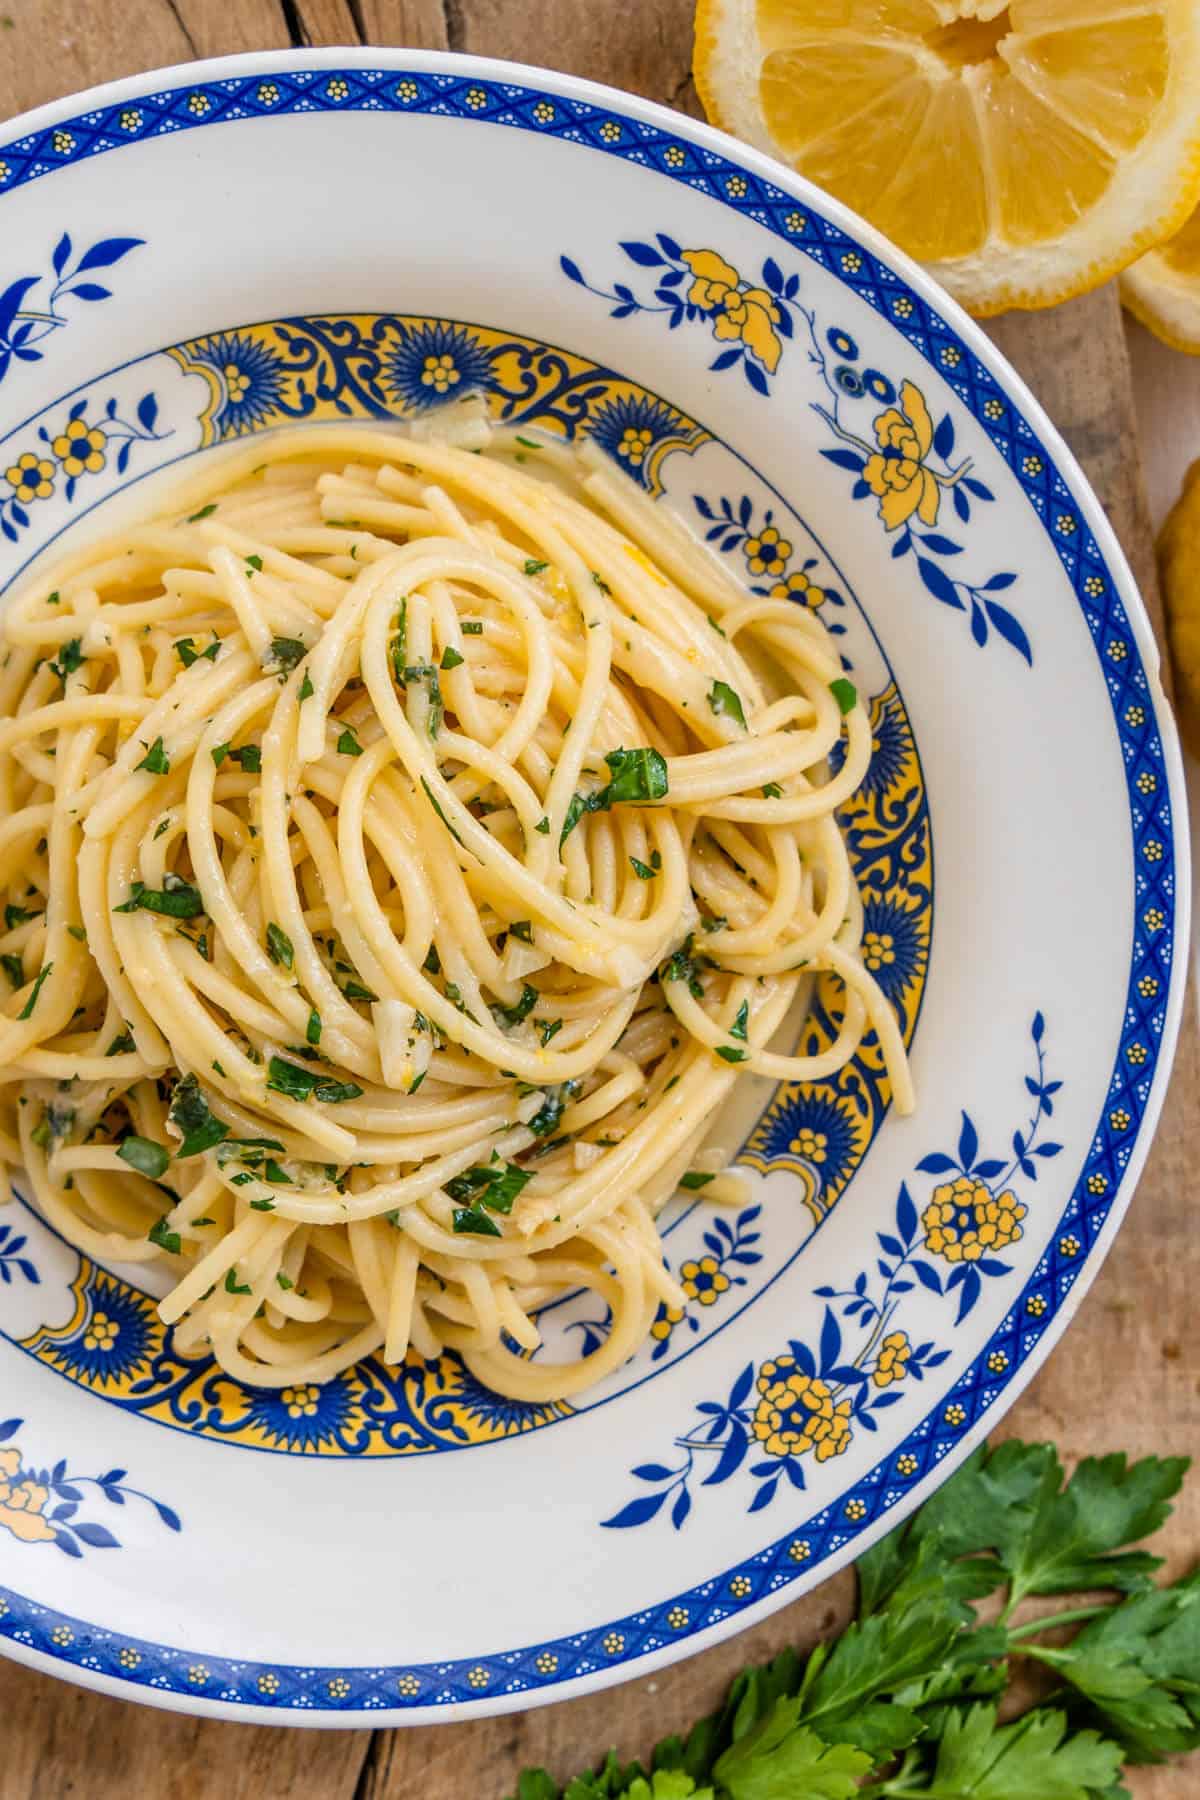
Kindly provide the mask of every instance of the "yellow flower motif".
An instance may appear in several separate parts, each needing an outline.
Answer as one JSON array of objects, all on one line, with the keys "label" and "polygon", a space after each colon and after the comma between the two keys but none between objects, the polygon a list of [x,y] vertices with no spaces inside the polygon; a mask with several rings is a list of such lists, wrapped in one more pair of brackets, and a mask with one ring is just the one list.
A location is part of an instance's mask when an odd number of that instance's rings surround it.
[{"label": "yellow flower motif", "polygon": [[623,433],[618,448],[618,455],[634,466],[640,466],[653,442],[653,433],[647,428],[626,427]]},{"label": "yellow flower motif", "polygon": [[1019,1240],[1024,1235],[1020,1223],[1028,1209],[1009,1191],[995,1197],[983,1182],[964,1176],[936,1187],[922,1218],[928,1251],[951,1263],[979,1261],[987,1252],[1001,1249]]},{"label": "yellow flower motif", "polygon": [[190,1684],[198,1686],[204,1686],[210,1678],[210,1672],[205,1664],[190,1665],[187,1672],[187,1678]]},{"label": "yellow flower motif", "polygon": [[906,1365],[912,1353],[912,1346],[905,1331],[897,1331],[887,1335],[883,1340],[872,1375],[873,1384],[882,1390],[904,1379],[907,1373]]},{"label": "yellow flower motif", "polygon": [[5,476],[12,488],[16,499],[26,505],[36,499],[48,498],[53,492],[54,463],[33,452],[26,452],[20,456],[16,462],[5,470]]},{"label": "yellow flower motif", "polygon": [[552,122],[555,116],[555,109],[550,103],[543,101],[538,103],[533,107],[532,115],[539,123],[546,124]]},{"label": "yellow flower motif", "polygon": [[1060,513],[1056,519],[1056,529],[1063,535],[1072,535],[1077,528],[1077,522],[1070,514]]},{"label": "yellow flower motif", "polygon": [[1102,1195],[1107,1191],[1108,1183],[1106,1177],[1100,1173],[1094,1173],[1087,1178],[1087,1190],[1094,1195]]},{"label": "yellow flower motif", "polygon": [[617,1632],[610,1632],[602,1639],[602,1647],[606,1654],[611,1655],[619,1654],[624,1648],[624,1636]]},{"label": "yellow flower motif", "polygon": [[1004,408],[1003,403],[998,399],[993,397],[986,401],[983,409],[985,415],[988,419],[995,420],[1003,416]]},{"label": "yellow flower motif", "polygon": [[541,1652],[536,1659],[535,1666],[538,1672],[544,1675],[554,1674],[558,1667],[558,1657],[550,1652]]},{"label": "yellow flower motif", "polygon": [[425,356],[420,380],[423,385],[433,388],[438,394],[443,394],[460,381],[461,376],[449,354]]},{"label": "yellow flower motif", "polygon": [[962,1406],[957,1403],[953,1403],[946,1408],[943,1416],[946,1423],[952,1426],[959,1426],[965,1421],[966,1415]]},{"label": "yellow flower motif", "polygon": [[75,147],[76,140],[70,132],[60,130],[54,132],[52,139],[52,146],[55,152],[61,155],[68,155]]},{"label": "yellow flower motif", "polygon": [[790,1148],[793,1153],[803,1157],[812,1162],[819,1164],[826,1160],[828,1145],[827,1134],[816,1131],[807,1126],[801,1128],[797,1136],[791,1141]]},{"label": "yellow flower motif", "polygon": [[880,449],[868,458],[862,477],[879,500],[879,512],[887,530],[898,529],[916,513],[926,526],[936,523],[941,496],[935,476],[923,465],[933,443],[933,425],[923,396],[913,383],[906,381],[901,386],[898,407],[889,408],[875,419],[874,428]]},{"label": "yellow flower motif", "polygon": [[401,1695],[407,1697],[413,1697],[420,1692],[420,1684],[418,1678],[411,1674],[404,1674],[397,1679],[397,1688]]},{"label": "yellow flower motif", "polygon": [[1088,577],[1084,584],[1085,592],[1089,597],[1096,598],[1104,593],[1104,582],[1101,577],[1093,575]]},{"label": "yellow flower motif", "polygon": [[419,90],[416,84],[410,80],[403,80],[398,85],[396,91],[398,98],[407,103],[411,103],[419,97]]},{"label": "yellow flower motif", "polygon": [[1116,662],[1124,661],[1128,654],[1128,646],[1122,640],[1112,640],[1107,647],[1107,653],[1110,659]]},{"label": "yellow flower motif", "polygon": [[280,1397],[287,1410],[289,1417],[294,1418],[316,1416],[319,1399],[319,1389],[313,1384],[301,1384],[283,1389]]},{"label": "yellow flower motif", "polygon": [[1159,908],[1150,907],[1144,915],[1144,923],[1149,931],[1156,932],[1162,929],[1165,924],[1165,916]]},{"label": "yellow flower motif", "polygon": [[1029,1314],[1035,1317],[1043,1316],[1047,1308],[1047,1303],[1044,1297],[1040,1295],[1031,1295],[1026,1302],[1026,1309]]},{"label": "yellow flower motif", "polygon": [[331,1679],[327,1684],[327,1691],[332,1699],[343,1699],[350,1693],[350,1683],[345,1677],[339,1676]]},{"label": "yellow flower motif", "polygon": [[1137,1066],[1145,1063],[1148,1053],[1146,1047],[1140,1043],[1134,1043],[1128,1047],[1126,1053],[1127,1059],[1132,1065]]},{"label": "yellow flower motif", "polygon": [[680,1268],[681,1281],[685,1294],[692,1300],[699,1300],[703,1306],[713,1305],[720,1294],[730,1288],[730,1280],[720,1268],[715,1258],[711,1256],[704,1256],[699,1262],[691,1261],[684,1262]]},{"label": "yellow flower motif", "polygon": [[1067,1235],[1059,1239],[1058,1247],[1060,1254],[1066,1257],[1073,1257],[1078,1254],[1080,1247],[1079,1241],[1074,1235]]},{"label": "yellow flower motif", "polygon": [[1139,980],[1138,987],[1139,994],[1144,998],[1151,998],[1157,996],[1159,989],[1159,983],[1157,977],[1146,975]]},{"label": "yellow flower motif", "polygon": [[894,301],[893,312],[898,318],[907,319],[912,315],[914,309],[912,301],[906,296],[900,296]]},{"label": "yellow flower motif", "polygon": [[669,1612],[667,1616],[667,1623],[672,1629],[679,1630],[686,1626],[689,1620],[689,1612],[685,1607],[675,1606]]},{"label": "yellow flower motif", "polygon": [[473,88],[465,95],[465,104],[473,111],[478,111],[486,106],[487,95],[479,88]]},{"label": "yellow flower motif", "polygon": [[136,109],[128,109],[119,114],[119,128],[128,132],[135,131],[141,127],[143,116],[141,111]]},{"label": "yellow flower motif", "polygon": [[340,101],[346,98],[349,92],[348,82],[336,76],[326,84],[326,92],[329,98],[336,101]]},{"label": "yellow flower motif", "polygon": [[770,597],[781,600],[800,601],[816,610],[824,603],[826,596],[825,590],[813,584],[807,574],[801,570],[791,572],[784,580],[776,582],[770,591]]},{"label": "yellow flower motif", "polygon": [[1145,722],[1146,715],[1143,707],[1136,705],[1131,705],[1126,711],[1125,717],[1127,724],[1133,727],[1141,727]]},{"label": "yellow flower motif", "polygon": [[861,1520],[866,1514],[867,1508],[865,1502],[856,1498],[848,1501],[844,1509],[846,1517],[854,1521]]},{"label": "yellow flower motif", "polygon": [[692,271],[694,278],[687,297],[690,304],[698,307],[712,318],[714,335],[719,340],[739,341],[772,374],[778,365],[781,349],[774,327],[780,316],[771,295],[762,289],[750,287],[741,289],[739,273],[712,250],[691,250],[682,252],[682,260]]},{"label": "yellow flower motif", "polygon": [[792,211],[785,218],[785,227],[789,233],[798,234],[805,229],[807,222],[806,216],[798,211]]},{"label": "yellow flower motif", "polygon": [[787,1553],[792,1561],[801,1562],[808,1560],[811,1554],[811,1547],[808,1539],[792,1539]]},{"label": "yellow flower motif", "polygon": [[63,433],[53,439],[51,446],[54,456],[58,458],[67,477],[76,477],[85,472],[98,473],[105,465],[104,447],[107,439],[100,427],[89,427],[83,418],[71,419]]},{"label": "yellow flower motif", "polygon": [[770,1456],[798,1456],[814,1449],[818,1463],[843,1453],[850,1446],[852,1402],[848,1399],[835,1403],[832,1390],[825,1381],[800,1372],[792,1355],[783,1355],[762,1364],[757,1383],[760,1396],[752,1423],[754,1434]]},{"label": "yellow flower motif", "polygon": [[954,345],[943,347],[940,358],[943,366],[952,368],[958,366],[961,361],[961,353]]},{"label": "yellow flower motif", "polygon": [[621,135],[621,128],[615,121],[606,121],[600,126],[599,135],[606,142],[612,143],[618,141]]},{"label": "yellow flower motif", "polygon": [[50,1635],[53,1643],[60,1647],[69,1646],[74,1640],[74,1634],[70,1627],[63,1625],[55,1626]]},{"label": "yellow flower motif", "polygon": [[278,1676],[271,1672],[265,1672],[257,1677],[257,1686],[260,1692],[267,1695],[273,1695],[278,1692],[280,1684]]},{"label": "yellow flower motif", "polygon": [[1031,454],[1025,457],[1022,464],[1023,472],[1029,476],[1035,476],[1041,473],[1044,466],[1040,457]]},{"label": "yellow flower motif", "polygon": [[197,91],[188,98],[188,110],[195,116],[203,116],[211,109],[211,101],[207,95]]},{"label": "yellow flower motif", "polygon": [[865,934],[862,947],[864,963],[873,972],[895,962],[894,937],[888,933],[877,933],[872,931]]},{"label": "yellow flower motif", "polygon": [[119,1332],[119,1325],[104,1313],[97,1311],[93,1315],[85,1334],[84,1343],[86,1349],[107,1352],[113,1348]]},{"label": "yellow flower motif", "polygon": [[651,1336],[661,1342],[669,1337],[673,1328],[681,1322],[685,1315],[683,1309],[668,1307],[662,1317],[656,1319],[651,1328]]},{"label": "yellow flower motif", "polygon": [[755,536],[747,537],[743,545],[743,553],[747,560],[749,571],[755,575],[781,572],[792,552],[793,546],[789,540],[781,538],[778,529],[773,526],[766,526]]},{"label": "yellow flower motif", "polygon": [[733,1596],[740,1599],[745,1597],[750,1593],[752,1586],[750,1579],[742,1574],[732,1578],[729,1584],[730,1591]]},{"label": "yellow flower motif", "polygon": [[0,1618],[6,1616],[9,1610],[8,1600],[0,1599]]},{"label": "yellow flower motif", "polygon": [[131,1647],[125,1647],[120,1650],[118,1660],[123,1667],[131,1669],[136,1668],[141,1662],[140,1652]]},{"label": "yellow flower motif", "polygon": [[997,1351],[990,1354],[987,1359],[987,1366],[990,1372],[997,1374],[1004,1372],[1009,1367],[1009,1358],[1003,1351]]},{"label": "yellow flower motif", "polygon": [[5,162],[0,159],[0,183],[6,182],[11,174],[11,167]]},{"label": "yellow flower motif", "polygon": [[904,1477],[908,1477],[916,1473],[919,1465],[916,1457],[910,1453],[904,1453],[897,1458],[896,1467],[897,1473]]},{"label": "yellow flower motif", "polygon": [[474,1688],[479,1689],[487,1686],[490,1679],[488,1671],[477,1665],[468,1671],[467,1678],[468,1684]]},{"label": "yellow flower motif", "polygon": [[734,198],[744,197],[747,191],[747,184],[744,178],[738,175],[733,175],[728,178],[726,182],[727,193]]},{"label": "yellow flower motif", "polygon": [[233,362],[224,365],[223,373],[229,400],[235,404],[241,401],[250,387],[250,378]]},{"label": "yellow flower motif", "polygon": [[260,84],[257,93],[257,98],[260,104],[267,105],[273,105],[279,100],[279,91],[277,85],[272,82]]},{"label": "yellow flower motif", "polygon": [[844,271],[851,274],[859,272],[862,267],[862,258],[855,252],[847,252],[841,258],[841,265]]},{"label": "yellow flower motif", "polygon": [[49,1496],[47,1488],[27,1477],[17,1480],[21,1467],[21,1453],[14,1445],[0,1451],[0,1524],[24,1543],[54,1541],[54,1531],[43,1515]]},{"label": "yellow flower motif", "polygon": [[1130,1114],[1123,1108],[1117,1108],[1110,1112],[1109,1119],[1110,1127],[1115,1131],[1123,1131],[1127,1130],[1131,1121]]},{"label": "yellow flower motif", "polygon": [[669,167],[676,168],[683,166],[685,159],[685,152],[678,146],[669,146],[664,154],[664,159]]},{"label": "yellow flower motif", "polygon": [[1148,771],[1143,771],[1139,776],[1136,784],[1139,792],[1146,795],[1157,790],[1157,780],[1154,774]]},{"label": "yellow flower motif", "polygon": [[1155,862],[1162,859],[1164,853],[1162,844],[1156,840],[1149,840],[1144,847],[1143,853],[1148,861]]}]

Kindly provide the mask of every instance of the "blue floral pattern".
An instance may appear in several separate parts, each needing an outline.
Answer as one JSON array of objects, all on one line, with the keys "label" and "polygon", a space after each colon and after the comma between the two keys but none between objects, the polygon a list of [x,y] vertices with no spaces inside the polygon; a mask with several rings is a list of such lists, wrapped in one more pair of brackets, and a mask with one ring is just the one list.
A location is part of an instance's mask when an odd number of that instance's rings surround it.
[{"label": "blue floral pattern", "polygon": [[63,496],[71,502],[81,479],[101,474],[112,460],[118,477],[126,473],[134,445],[161,441],[173,433],[155,431],[159,406],[153,391],[145,393],[137,404],[134,421],[121,417],[116,399],[111,397],[95,411],[90,395],[76,401],[58,426],[41,423],[27,450],[11,450],[12,462],[0,470],[0,534],[14,544],[31,523],[28,507],[52,497],[61,479]]},{"label": "blue floral pattern", "polygon": [[50,256],[50,273],[18,276],[0,291],[0,383],[15,362],[31,363],[42,360],[46,351],[38,347],[69,324],[68,300],[94,304],[112,298],[110,289],[89,277],[99,270],[112,268],[145,241],[134,237],[114,237],[97,240],[87,249],[78,252],[69,233],[63,232]]},{"label": "blue floral pattern", "polygon": [[[1063,1147],[1042,1135],[1062,1082],[1046,1078],[1045,1021],[1039,1011],[1031,1024],[1035,1068],[1024,1080],[1035,1106],[1027,1123],[1013,1131],[1010,1156],[982,1157],[976,1126],[964,1111],[955,1151],[931,1151],[916,1164],[917,1172],[936,1180],[920,1210],[904,1181],[897,1196],[894,1231],[879,1232],[873,1268],[861,1270],[846,1291],[820,1285],[813,1292],[826,1303],[816,1345],[797,1339],[758,1365],[744,1365],[725,1399],[699,1402],[696,1422],[675,1441],[680,1460],[637,1465],[631,1474],[647,1488],[602,1523],[621,1530],[647,1524],[669,1504],[671,1522],[678,1531],[692,1512],[694,1485],[719,1486],[744,1471],[751,1484],[750,1513],[767,1507],[781,1487],[806,1488],[805,1458],[817,1467],[847,1452],[857,1433],[878,1431],[878,1414],[899,1403],[905,1381],[919,1381],[950,1358],[951,1350],[932,1337],[915,1340],[912,1327],[930,1313],[918,1290],[954,1304],[950,1330],[960,1325],[980,1300],[984,1281],[1010,1276],[1014,1267],[999,1253],[1022,1238],[1028,1207],[1009,1186],[1018,1176],[1036,1182],[1039,1163],[1058,1155]],[[809,1156],[824,1154],[826,1139],[806,1126]],[[996,1374],[1008,1365],[996,1358]]]},{"label": "blue floral pattern", "polygon": [[113,1468],[99,1475],[82,1475],[70,1469],[65,1458],[46,1468],[26,1464],[22,1451],[11,1441],[24,1424],[20,1417],[0,1421],[0,1529],[25,1545],[52,1544],[69,1557],[81,1559],[86,1549],[120,1549],[120,1541],[106,1525],[78,1516],[90,1489],[112,1507],[122,1507],[128,1498],[137,1498],[152,1507],[164,1525],[176,1533],[182,1529],[180,1517],[173,1509],[127,1483],[125,1469]]},{"label": "blue floral pattern", "polygon": [[38,1285],[41,1279],[31,1258],[21,1255],[27,1244],[27,1237],[22,1233],[15,1232],[8,1224],[1,1224],[0,1229],[0,1283],[7,1285],[14,1281],[16,1275],[20,1274],[29,1284]]}]

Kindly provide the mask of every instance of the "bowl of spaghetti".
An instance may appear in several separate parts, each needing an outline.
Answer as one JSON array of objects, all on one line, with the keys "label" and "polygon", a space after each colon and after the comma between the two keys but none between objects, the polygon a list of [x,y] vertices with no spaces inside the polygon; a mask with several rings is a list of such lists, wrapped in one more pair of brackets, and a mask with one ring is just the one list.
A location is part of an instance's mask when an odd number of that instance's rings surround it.
[{"label": "bowl of spaghetti", "polygon": [[[1185,931],[1179,759],[1146,617],[1100,508],[1037,405],[970,322],[876,233],[766,159],[663,109],[562,76],[448,56],[376,51],[253,56],[142,77],[30,115],[0,144],[0,622],[1,1144],[13,1190],[0,1227],[0,1647],[53,1672],[163,1705],[309,1724],[455,1717],[536,1704],[647,1670],[741,1628],[861,1552],[965,1457],[1051,1348],[1113,1237],[1155,1125],[1179,1011]],[[366,168],[396,184],[386,233]]]}]

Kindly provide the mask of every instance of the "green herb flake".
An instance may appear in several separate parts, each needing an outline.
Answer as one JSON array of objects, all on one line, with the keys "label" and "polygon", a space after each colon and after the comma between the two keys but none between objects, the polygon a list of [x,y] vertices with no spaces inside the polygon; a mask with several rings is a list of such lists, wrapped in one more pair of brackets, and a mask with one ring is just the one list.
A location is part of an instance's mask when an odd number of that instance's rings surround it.
[{"label": "green herb flake", "polygon": [[217,511],[217,503],[213,502],[204,506],[193,514],[188,516],[185,522],[190,523],[198,522],[207,518]]},{"label": "green herb flake", "polygon": [[287,637],[273,637],[270,643],[263,665],[267,671],[281,671],[286,675],[296,667],[306,655],[308,647],[301,640]]},{"label": "green herb flake", "polygon": [[538,1029],[542,1047],[546,1046],[562,1027],[563,1023],[562,1018],[551,1020],[544,1020],[534,1021]]},{"label": "green herb flake", "polygon": [[353,728],[348,727],[342,731],[337,740],[336,749],[339,754],[357,757],[363,754],[363,750],[356,737]]},{"label": "green herb flake", "polygon": [[106,1057],[110,1057],[122,1054],[136,1053],[136,1044],[131,1032],[126,1028],[112,1040],[105,1053]]},{"label": "green herb flake", "polygon": [[460,629],[464,635],[483,635],[484,627],[482,621],[472,621],[468,620],[461,622]]},{"label": "green herb flake", "polygon": [[710,614],[706,614],[707,621],[714,631],[723,638],[727,638],[727,634],[717,620]]},{"label": "green herb flake", "polygon": [[215,766],[219,769],[230,754],[231,750],[231,743],[227,741],[212,748],[211,755]]},{"label": "green herb flake", "polygon": [[145,757],[135,765],[135,770],[144,770],[155,775],[164,775],[170,772],[170,762],[164,748],[163,738],[159,735],[150,747]]},{"label": "green herb flake", "polygon": [[28,1020],[32,1015],[38,999],[42,986],[53,970],[53,962],[44,965],[35,979],[32,990],[21,1012],[17,1015],[18,1021]]},{"label": "green herb flake", "polygon": [[245,558],[246,568],[250,575],[261,571],[263,566],[262,557],[257,554],[253,554]]},{"label": "green herb flake", "polygon": [[179,878],[168,875],[165,879],[167,885],[161,890],[148,889],[139,881],[134,882],[130,899],[112,910],[117,913],[131,913],[142,910],[169,917],[187,919],[204,915],[205,907],[199,891]]},{"label": "green herb flake", "polygon": [[275,922],[269,922],[266,928],[266,940],[268,954],[272,962],[291,970],[294,965],[294,949],[290,937]]},{"label": "green herb flake", "polygon": [[715,1174],[696,1171],[688,1171],[680,1179],[679,1186],[688,1191],[696,1191],[702,1189],[715,1179]]},{"label": "green herb flake", "polygon": [[530,920],[519,920],[511,923],[508,930],[510,936],[531,946],[533,941],[532,930],[532,924]]},{"label": "green herb flake", "polygon": [[136,1135],[129,1135],[118,1146],[117,1153],[120,1158],[148,1179],[157,1180],[164,1174],[170,1161],[170,1154],[165,1147],[155,1142]]},{"label": "green herb flake", "polygon": [[532,1178],[531,1173],[494,1155],[488,1165],[471,1167],[445,1184],[446,1195],[452,1200],[469,1202],[473,1209],[484,1207],[504,1215],[510,1214],[515,1200]]},{"label": "green herb flake", "polygon": [[513,1006],[507,1006],[497,1003],[492,1005],[490,1009],[498,1024],[514,1027],[520,1025],[533,1009],[541,997],[539,991],[530,984],[524,983],[520,999]]},{"label": "green herb flake", "polygon": [[452,646],[445,646],[440,663],[440,668],[444,671],[452,670],[462,665],[465,660],[461,653]]},{"label": "green herb flake", "polygon": [[197,650],[194,640],[189,637],[175,642],[174,648],[185,668],[191,667],[195,662],[201,659],[216,661],[220,648],[220,641],[216,638],[202,650]]},{"label": "green herb flake", "polygon": [[245,1295],[251,1293],[251,1285],[237,1282],[236,1265],[228,1270],[224,1282],[224,1288],[226,1292],[236,1295]]},{"label": "green herb flake", "polygon": [[4,910],[5,928],[11,931],[21,924],[28,922],[39,915],[15,904],[7,904]]},{"label": "green herb flake", "polygon": [[743,1000],[740,1006],[734,1022],[728,1029],[728,1035],[743,1042],[747,1042],[748,1006],[747,1000]]},{"label": "green herb flake", "polygon": [[280,1288],[285,1291],[291,1291],[294,1287],[294,1281],[282,1271],[277,1271],[275,1279]]},{"label": "green herb flake", "polygon": [[321,1014],[313,1007],[310,1012],[306,1027],[306,1039],[308,1044],[314,1046],[319,1045],[322,1033],[322,1023]]},{"label": "green herb flake", "polygon": [[725,682],[717,680],[712,683],[707,697],[709,706],[715,715],[731,717],[741,728],[746,729],[746,720],[741,699],[735,691]]},{"label": "green herb flake", "polygon": [[160,1249],[172,1255],[179,1255],[181,1251],[181,1238],[179,1232],[169,1229],[167,1223],[167,1215],[163,1215],[151,1227],[147,1235],[149,1240]]},{"label": "green herb flake", "polygon": [[549,834],[550,829],[550,822],[548,816],[543,816],[534,827],[535,831],[543,835]]},{"label": "green herb flake", "polygon": [[183,1140],[175,1155],[176,1160],[183,1160],[202,1153],[220,1143],[228,1136],[230,1128],[212,1113],[195,1074],[189,1072],[177,1082],[168,1113],[168,1119],[182,1134]]},{"label": "green herb flake", "polygon": [[782,797],[783,790],[779,784],[774,782],[770,782],[762,787],[762,794],[765,799],[777,799]]},{"label": "green herb flake", "polygon": [[261,747],[256,745],[247,745],[229,752],[231,759],[238,761],[244,773],[261,773],[262,759]]},{"label": "green herb flake", "polygon": [[306,671],[299,691],[298,698],[301,703],[311,697],[315,691],[308,672]]},{"label": "green herb flake", "polygon": [[652,802],[664,798],[668,792],[668,774],[665,760],[656,749],[646,747],[606,753],[605,759],[612,776],[605,792],[608,804]]},{"label": "green herb flake", "polygon": [[735,1064],[747,1060],[748,1051],[729,1046],[719,1046],[716,1050],[717,1056],[728,1063]]},{"label": "green herb flake", "polygon": [[453,1231],[457,1234],[471,1234],[498,1238],[503,1235],[495,1222],[484,1212],[474,1207],[453,1208]]},{"label": "green herb flake", "polygon": [[58,677],[65,689],[68,676],[78,670],[86,659],[82,652],[82,639],[76,638],[71,640],[62,647],[57,660],[50,662],[48,666]]},{"label": "green herb flake", "polygon": [[426,777],[422,775],[420,779],[422,787],[429,801],[438,817],[455,841],[462,845],[463,841],[446,815],[438,801]]},{"label": "green herb flake", "polygon": [[81,925],[69,924],[66,928],[69,934],[77,941],[86,944],[87,940],[86,931]]},{"label": "green herb flake", "polygon": [[829,690],[836,701],[842,715],[848,714],[858,703],[857,691],[853,683],[844,678],[840,677],[829,684]]},{"label": "green herb flake", "polygon": [[656,850],[649,865],[632,854],[629,859],[634,872],[638,879],[645,881],[652,880],[661,869],[661,854]]},{"label": "green herb flake", "polygon": [[17,953],[4,953],[0,958],[0,963],[14,989],[22,987],[25,983],[25,975],[22,957]]},{"label": "green herb flake", "polygon": [[351,1082],[341,1083],[330,1080],[273,1054],[269,1060],[266,1086],[268,1090],[278,1092],[301,1102],[313,1096],[319,1101],[336,1104],[360,1097],[364,1091],[358,1084]]}]

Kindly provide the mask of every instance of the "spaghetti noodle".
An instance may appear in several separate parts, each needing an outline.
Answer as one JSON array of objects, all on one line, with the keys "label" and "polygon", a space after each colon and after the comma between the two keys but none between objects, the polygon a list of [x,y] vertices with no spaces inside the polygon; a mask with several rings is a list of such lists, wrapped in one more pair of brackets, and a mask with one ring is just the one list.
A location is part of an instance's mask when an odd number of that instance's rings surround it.
[{"label": "spaghetti noodle", "polygon": [[[891,1009],[859,958],[862,912],[834,811],[865,775],[871,727],[822,624],[804,606],[749,593],[596,452],[493,433],[469,409],[458,438],[319,426],[275,436],[225,461],[169,513],[86,550],[12,599],[5,617],[0,692],[0,883],[7,901],[0,956],[10,989],[0,1011],[0,1154],[24,1169],[47,1221],[90,1256],[163,1266],[173,1283],[159,1307],[182,1349],[210,1349],[230,1375],[263,1387],[322,1381],[376,1349],[390,1362],[457,1348],[480,1380],[507,1395],[542,1403],[575,1393],[626,1361],[681,1290],[664,1265],[655,1217],[683,1179],[717,1198],[730,1183],[697,1148],[741,1072],[799,1080],[832,1073],[875,1030],[900,1107],[912,1105],[904,1051]],[[577,1287],[596,1291],[612,1314],[604,1344],[573,1364],[539,1357],[538,1309]],[[832,970],[846,991],[837,1041],[815,1058],[768,1048],[802,981]]]}]

